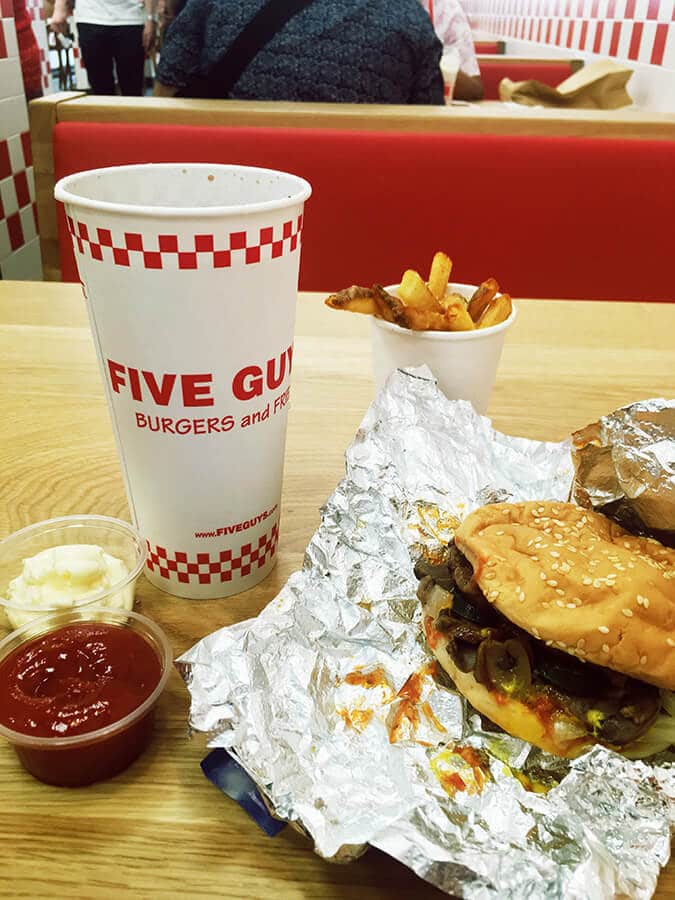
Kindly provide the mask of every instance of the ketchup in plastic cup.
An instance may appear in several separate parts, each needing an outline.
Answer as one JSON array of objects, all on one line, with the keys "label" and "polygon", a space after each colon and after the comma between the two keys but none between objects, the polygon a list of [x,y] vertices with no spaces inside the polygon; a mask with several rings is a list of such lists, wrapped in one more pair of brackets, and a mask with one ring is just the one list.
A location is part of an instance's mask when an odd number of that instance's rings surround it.
[{"label": "ketchup in plastic cup", "polygon": [[28,623],[0,642],[0,735],[9,741],[25,769],[36,778],[51,785],[75,787],[106,779],[122,771],[141,754],[151,739],[155,707],[171,671],[172,650],[163,632],[149,619],[131,611],[89,607],[55,614]]},{"label": "ketchup in plastic cup", "polygon": [[[470,401],[476,410],[482,414],[486,412],[493,387],[506,333],[517,317],[515,304],[510,315],[504,322],[487,328],[453,332],[429,331],[413,331],[371,316],[371,325],[374,376],[377,390],[382,386],[391,371],[400,368],[428,365],[440,388],[449,399],[462,399]],[[461,283],[448,284],[448,291],[470,298],[478,287]],[[399,285],[386,287],[387,292],[396,294]]]}]

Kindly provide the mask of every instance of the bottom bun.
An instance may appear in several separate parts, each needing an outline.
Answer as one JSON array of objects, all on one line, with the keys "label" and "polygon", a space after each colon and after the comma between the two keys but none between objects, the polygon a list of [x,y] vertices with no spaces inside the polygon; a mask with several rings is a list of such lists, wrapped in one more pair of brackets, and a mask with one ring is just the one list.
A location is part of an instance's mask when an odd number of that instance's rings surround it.
[{"label": "bottom bun", "polygon": [[431,637],[428,630],[433,629],[432,620],[426,619],[425,626],[430,646],[437,660],[453,681],[459,691],[475,709],[511,735],[533,744],[544,751],[561,757],[574,758],[596,743],[595,739],[567,717],[554,715],[544,718],[534,709],[519,700],[488,689],[476,680],[473,673],[465,673],[460,670],[449,655],[441,635],[436,631]]}]

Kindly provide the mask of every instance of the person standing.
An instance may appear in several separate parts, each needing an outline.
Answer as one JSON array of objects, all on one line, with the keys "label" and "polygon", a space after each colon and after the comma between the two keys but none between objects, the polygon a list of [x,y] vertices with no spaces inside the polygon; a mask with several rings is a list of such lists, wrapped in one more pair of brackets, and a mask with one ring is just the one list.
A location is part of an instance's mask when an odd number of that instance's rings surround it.
[{"label": "person standing", "polygon": [[[82,57],[93,93],[100,95],[113,95],[115,91],[115,71],[121,94],[127,96],[139,96],[143,94],[145,58],[152,50],[156,37],[156,0],[77,0],[74,13]],[[67,32],[67,18],[73,13],[72,0],[56,0],[50,26],[53,31],[63,33]]]},{"label": "person standing", "polygon": [[27,101],[43,96],[40,50],[32,26],[30,17],[27,11],[25,0],[14,0],[13,7],[19,55],[25,94]]},{"label": "person standing", "polygon": [[453,95],[455,99],[473,101],[483,99],[483,88],[469,21],[459,0],[418,0],[428,13],[434,29],[442,44],[444,52],[451,49],[456,51],[459,57],[459,69]]},{"label": "person standing", "polygon": [[443,83],[440,71],[441,44],[418,0],[313,0],[303,3],[276,0],[188,0],[166,33],[155,82],[155,95],[172,96],[320,102],[443,104]]}]

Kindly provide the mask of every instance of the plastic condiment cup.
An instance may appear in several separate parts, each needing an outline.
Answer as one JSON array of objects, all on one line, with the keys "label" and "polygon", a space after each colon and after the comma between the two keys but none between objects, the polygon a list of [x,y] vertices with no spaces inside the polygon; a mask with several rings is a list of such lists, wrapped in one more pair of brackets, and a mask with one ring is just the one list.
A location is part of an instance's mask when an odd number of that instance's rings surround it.
[{"label": "plastic condiment cup", "polygon": [[[377,390],[381,387],[393,369],[428,365],[438,382],[440,388],[449,399],[462,399],[470,401],[476,410],[482,414],[486,412],[493,387],[506,333],[516,319],[515,304],[510,315],[504,322],[488,328],[457,332],[413,331],[373,317],[372,330],[373,369]],[[449,291],[470,298],[477,288],[463,283],[449,284]],[[387,288],[390,293],[397,294],[398,284]]]},{"label": "plastic condiment cup", "polygon": [[155,708],[171,672],[173,655],[168,639],[158,625],[146,617],[132,611],[89,606],[58,613],[34,620],[0,641],[0,664],[11,654],[25,643],[72,624],[105,623],[132,629],[146,640],[157,655],[160,663],[160,679],[152,692],[136,709],[117,721],[88,733],[63,737],[37,737],[16,731],[0,723],[0,735],[11,744],[24,768],[37,779],[49,784],[65,787],[83,786],[112,777],[128,767],[146,748],[152,736]]},{"label": "plastic condiment cup", "polygon": [[[0,542],[0,637],[36,618],[42,617],[51,612],[73,607],[95,606],[129,608],[133,607],[136,583],[145,563],[146,551],[139,534],[131,524],[115,518],[95,515],[81,515],[56,518],[36,523],[15,532]],[[122,561],[127,569],[127,576],[107,588],[76,601],[66,597],[43,605],[22,606],[10,601],[8,597],[9,582],[22,574],[24,560],[44,550],[69,544],[83,544],[98,545],[108,554]]]}]

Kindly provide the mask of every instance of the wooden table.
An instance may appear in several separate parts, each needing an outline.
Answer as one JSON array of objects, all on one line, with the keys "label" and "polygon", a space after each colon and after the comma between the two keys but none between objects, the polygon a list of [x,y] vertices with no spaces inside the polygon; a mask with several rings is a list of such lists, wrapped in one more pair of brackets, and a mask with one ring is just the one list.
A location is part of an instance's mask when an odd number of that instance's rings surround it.
[{"label": "wooden table", "polygon": [[[3,867],[0,895],[29,897],[214,896],[230,898],[330,898],[370,900],[408,895],[417,898],[442,896],[397,863],[374,851],[347,868],[328,864],[314,855],[308,842],[289,828],[270,841],[235,803],[225,798],[205,780],[198,767],[206,746],[203,736],[187,737],[188,694],[175,673],[160,705],[158,732],[151,749],[124,774],[97,786],[74,790],[48,788],[24,774],[8,746],[0,745],[0,857]],[[127,518],[124,491],[79,285],[0,282],[0,405],[3,502],[0,508],[0,537],[34,521],[65,514],[98,513]],[[539,439],[558,439],[615,407],[638,399],[675,394],[672,336],[675,332],[675,305],[522,301],[518,319],[507,341],[490,410],[497,429]],[[300,297],[278,565],[266,581],[244,595],[227,600],[195,603],[166,597],[143,579],[139,582],[140,609],[163,625],[179,655],[209,631],[257,613],[279,590],[291,572],[301,565],[303,551],[319,520],[318,509],[343,474],[343,455],[372,396],[368,323],[364,317],[332,313],[313,294]],[[662,875],[658,898],[675,897],[675,866]]]}]

